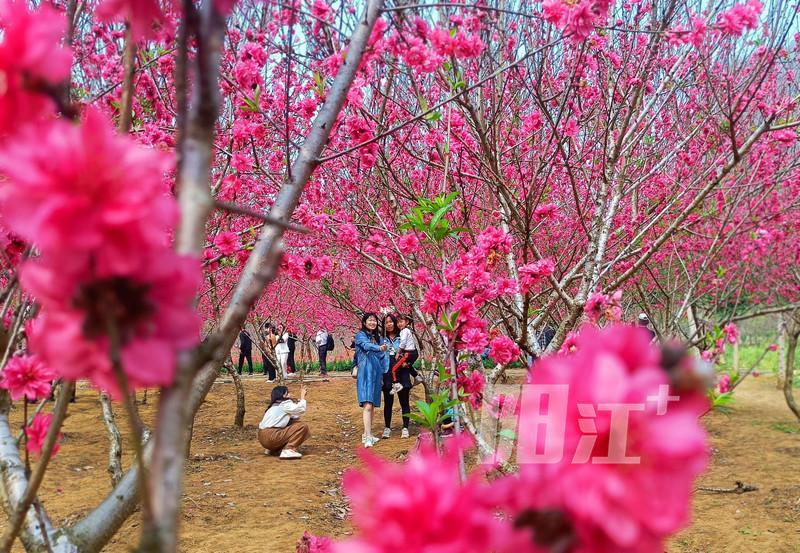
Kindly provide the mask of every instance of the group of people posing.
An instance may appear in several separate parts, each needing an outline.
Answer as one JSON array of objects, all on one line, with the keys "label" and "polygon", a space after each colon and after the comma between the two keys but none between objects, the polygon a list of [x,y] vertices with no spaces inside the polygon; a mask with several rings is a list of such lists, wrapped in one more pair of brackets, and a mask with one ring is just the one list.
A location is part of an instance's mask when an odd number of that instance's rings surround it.
[{"label": "group of people posing", "polygon": [[395,394],[400,402],[403,424],[401,434],[403,438],[409,438],[410,390],[422,380],[413,366],[419,355],[416,340],[412,331],[412,320],[406,315],[386,314],[381,322],[375,313],[366,313],[362,319],[361,328],[355,337],[354,371],[357,381],[357,397],[359,405],[362,409],[364,430],[361,443],[366,447],[372,447],[379,439],[371,434],[374,409],[380,407],[382,396],[384,401],[384,423],[383,438],[389,438],[391,434],[392,409]]}]

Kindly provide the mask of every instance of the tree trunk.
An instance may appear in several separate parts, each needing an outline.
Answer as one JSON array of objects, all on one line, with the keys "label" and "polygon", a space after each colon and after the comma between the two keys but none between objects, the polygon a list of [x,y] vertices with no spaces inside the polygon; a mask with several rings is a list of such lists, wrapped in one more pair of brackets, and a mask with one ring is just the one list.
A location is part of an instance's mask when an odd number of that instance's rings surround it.
[{"label": "tree trunk", "polygon": [[776,318],[777,323],[777,327],[776,331],[777,335],[778,355],[778,364],[776,374],[776,388],[782,391],[784,379],[786,372],[786,361],[787,357],[786,342],[786,321],[783,313],[779,313]]},{"label": "tree trunk", "polygon": [[245,395],[242,380],[236,369],[229,364],[226,368],[233,379],[236,395],[236,410],[234,424],[237,427],[242,428],[244,424],[245,408]]},{"label": "tree trunk", "polygon": [[789,334],[787,340],[786,362],[785,375],[783,386],[784,395],[788,406],[800,422],[800,409],[793,395],[794,363],[798,339],[798,335],[800,335],[800,325],[794,324],[792,330]]},{"label": "tree trunk", "polygon": [[105,392],[101,392],[100,399],[103,421],[107,430],[109,441],[108,470],[112,483],[112,487],[117,485],[123,476],[122,463],[122,453],[121,436],[116,423],[111,401],[109,397]]}]

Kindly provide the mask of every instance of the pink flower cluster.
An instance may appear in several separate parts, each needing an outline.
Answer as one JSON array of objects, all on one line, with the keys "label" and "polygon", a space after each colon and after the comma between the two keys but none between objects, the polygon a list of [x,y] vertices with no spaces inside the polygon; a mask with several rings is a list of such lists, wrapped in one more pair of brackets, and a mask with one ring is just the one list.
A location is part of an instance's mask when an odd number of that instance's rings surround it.
[{"label": "pink flower cluster", "polygon": [[42,304],[42,316],[28,338],[45,363],[67,378],[89,377],[99,386],[115,391],[108,354],[107,323],[114,321],[120,336],[124,369],[133,385],[167,384],[172,378],[175,349],[193,344],[198,338],[199,320],[189,307],[200,278],[194,262],[174,256],[170,251],[168,235],[178,212],[163,178],[165,158],[135,146],[131,140],[118,137],[98,112],[89,111],[80,126],[54,119],[54,104],[45,98],[69,72],[72,54],[60,46],[65,20],[46,6],[30,13],[22,2],[6,2],[3,6],[3,41],[0,47],[0,68],[5,77],[0,134],[13,135],[0,150],[0,171],[6,182],[0,193],[4,222],[15,235],[37,246],[41,257],[26,263],[21,270],[22,284]]},{"label": "pink flower cluster", "polygon": [[607,19],[609,9],[611,4],[610,0],[583,0],[576,2],[567,2],[563,0],[545,0],[542,5],[542,15],[544,19],[570,34],[577,40],[582,40],[588,37],[593,31],[596,24],[604,24]]},{"label": "pink flower cluster", "polygon": [[[344,132],[348,134],[351,140],[351,146],[357,146],[374,138],[374,124],[364,118],[356,116],[352,116],[344,120],[343,127]],[[367,169],[373,167],[376,161],[378,150],[377,144],[374,142],[359,147],[356,151],[362,165]]]},{"label": "pink flower cluster", "polygon": [[[533,385],[568,385],[564,449],[561,461],[548,464],[527,463],[521,465],[519,475],[505,479],[505,507],[521,529],[526,527],[545,552],[558,543],[572,543],[571,551],[583,553],[611,551],[623,553],[664,551],[664,539],[687,524],[694,478],[705,468],[708,457],[707,437],[697,418],[706,410],[707,402],[699,393],[686,394],[662,409],[654,399],[663,386],[668,386],[667,373],[660,367],[660,351],[651,344],[649,335],[640,327],[612,326],[604,329],[584,328],[577,340],[577,352],[571,356],[546,357],[533,368]],[[612,445],[612,412],[602,405],[639,405],[643,407],[629,411],[624,455],[639,460],[634,463],[597,463],[589,459],[610,457]],[[529,445],[535,451],[543,451],[544,433],[537,433]],[[524,434],[526,412],[523,404],[519,432]]]},{"label": "pink flower cluster", "polygon": [[735,323],[727,323],[723,328],[723,332],[725,336],[727,343],[732,344],[736,344],[739,339],[739,331]]},{"label": "pink flower cluster", "polygon": [[22,128],[0,150],[0,173],[6,181],[0,192],[2,219],[14,233],[38,248],[40,256],[24,263],[20,271],[23,288],[37,299],[43,310],[29,337],[31,346],[48,366],[67,379],[89,378],[97,386],[117,396],[119,391],[110,358],[111,335],[117,335],[123,371],[132,387],[167,385],[172,381],[177,351],[194,345],[199,337],[200,319],[191,306],[201,280],[198,261],[174,254],[170,246],[170,235],[177,219],[177,206],[164,175],[169,160],[161,154],[138,146],[130,137],[120,137],[100,113],[89,108],[80,124],[51,120]]},{"label": "pink flower cluster", "polygon": [[333,542],[330,538],[323,536],[322,537],[313,535],[306,531],[298,542],[296,548],[296,553],[333,553]]},{"label": "pink flower cluster", "polygon": [[461,485],[458,474],[458,459],[456,448],[463,446],[451,440],[443,456],[439,456],[433,447],[426,446],[411,455],[405,464],[393,464],[365,452],[361,454],[364,467],[361,471],[351,470],[344,475],[344,488],[351,501],[353,521],[358,531],[357,537],[334,544],[333,551],[337,553],[388,553],[397,551],[400,543],[405,551],[416,553],[431,551],[443,553],[483,553],[507,550],[505,544],[511,529],[496,516],[489,487],[477,474]]},{"label": "pink flower cluster", "polygon": [[0,87],[0,144],[11,133],[16,132],[20,127],[45,118],[52,113],[54,105],[47,94],[47,87],[52,88],[69,75],[72,54],[60,45],[66,26],[66,19],[46,4],[34,12],[30,12],[24,0],[3,0],[0,4],[0,26],[3,36],[0,46],[0,73],[2,80]]},{"label": "pink flower cluster", "polygon": [[622,291],[617,291],[611,295],[603,294],[599,292],[595,292],[590,295],[584,307],[584,312],[592,323],[597,324],[603,317],[608,322],[613,322],[621,320],[622,312],[621,303]]},{"label": "pink flower cluster", "polygon": [[462,393],[466,396],[466,400],[471,404],[474,409],[478,409],[482,402],[482,396],[485,385],[485,378],[482,372],[477,370],[473,370],[468,373],[464,366],[458,370],[457,384]]},{"label": "pink flower cluster", "polygon": [[510,363],[520,355],[520,350],[517,344],[510,338],[506,336],[498,336],[491,341],[490,344],[489,356],[497,363],[502,365],[506,365]]},{"label": "pink flower cluster", "polygon": [[37,400],[48,396],[51,388],[51,381],[55,379],[55,373],[36,355],[23,354],[13,356],[8,362],[0,374],[0,387],[9,391],[12,401],[25,397],[30,400]]},{"label": "pink flower cluster", "polygon": [[241,246],[240,240],[236,233],[228,231],[221,232],[214,238],[214,245],[223,256],[228,256],[237,252]]},{"label": "pink flower cluster", "polygon": [[[32,454],[41,455],[48,430],[52,422],[52,415],[39,413],[33,419],[30,425],[26,426],[24,430],[26,437],[26,449]],[[57,437],[51,453],[51,457],[55,456],[60,447],[58,442],[61,437],[60,432]]]},{"label": "pink flower cluster", "polygon": [[307,255],[303,256],[292,254],[285,254],[281,262],[281,270],[285,272],[288,276],[296,280],[302,280],[306,279],[315,280],[319,280],[329,274],[333,268],[333,261],[328,255],[316,256]]},{"label": "pink flower cluster", "polygon": [[723,12],[718,16],[717,25],[722,33],[732,36],[741,36],[746,29],[756,29],[758,22],[758,18],[763,8],[763,4],[758,0],[749,0],[744,4],[739,4]]},{"label": "pink flower cluster", "polygon": [[730,391],[732,383],[730,375],[726,373],[723,374],[718,377],[717,388],[719,394],[724,394]]},{"label": "pink flower cluster", "polygon": [[555,267],[554,262],[550,259],[542,259],[535,262],[524,265],[518,268],[520,289],[524,293],[528,293],[530,289],[536,286],[548,277],[553,274]]}]

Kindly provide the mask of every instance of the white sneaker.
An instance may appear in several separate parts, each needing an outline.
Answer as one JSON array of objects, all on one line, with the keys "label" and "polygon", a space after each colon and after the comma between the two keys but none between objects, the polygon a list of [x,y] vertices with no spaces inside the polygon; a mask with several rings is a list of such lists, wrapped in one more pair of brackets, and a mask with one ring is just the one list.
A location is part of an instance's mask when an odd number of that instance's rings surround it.
[{"label": "white sneaker", "polygon": [[407,428],[403,428],[401,434],[401,438],[409,438],[409,432]]},{"label": "white sneaker", "polygon": [[364,436],[362,439],[362,445],[366,448],[370,448],[374,446],[379,440],[379,439],[373,436]]},{"label": "white sneaker", "polygon": [[388,428],[384,428],[382,436],[382,438],[386,439],[390,438],[391,434],[391,429],[387,427]]},{"label": "white sneaker", "polygon": [[300,459],[302,456],[302,454],[294,450],[289,449],[285,447],[280,454],[279,459]]},{"label": "white sneaker", "polygon": [[390,392],[391,396],[396,394],[403,389],[403,387],[401,383],[398,382],[393,384]]}]

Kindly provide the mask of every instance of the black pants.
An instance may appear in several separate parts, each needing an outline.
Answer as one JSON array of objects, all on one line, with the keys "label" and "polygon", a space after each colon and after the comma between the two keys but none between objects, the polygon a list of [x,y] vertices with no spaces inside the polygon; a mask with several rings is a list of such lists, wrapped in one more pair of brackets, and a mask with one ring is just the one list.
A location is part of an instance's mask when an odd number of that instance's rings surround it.
[{"label": "black pants", "polygon": [[262,355],[263,360],[263,364],[264,374],[267,375],[269,380],[276,380],[276,368],[270,360],[266,355]]},{"label": "black pants", "polygon": [[288,372],[295,373],[296,371],[295,360],[294,356],[295,352],[294,349],[290,349],[289,352],[288,356],[287,361]]},{"label": "black pants", "polygon": [[327,344],[322,346],[318,346],[318,353],[320,369],[320,373],[323,375],[327,375],[327,366],[326,362],[328,351]]},{"label": "black pants", "polygon": [[251,375],[253,374],[252,349],[247,349],[245,350],[240,350],[240,353],[238,363],[238,367],[237,372],[241,375],[242,373],[243,363],[245,359],[247,359],[249,370],[249,374]]},{"label": "black pants", "polygon": [[[393,402],[395,396],[389,393],[392,387],[392,376],[390,371],[384,374],[383,384],[384,412],[384,420],[386,429],[391,427]],[[400,403],[404,428],[409,428],[410,400],[410,387],[405,386],[396,394]],[[398,379],[401,383],[405,380],[408,380],[408,370],[401,367],[398,371]],[[404,376],[402,372],[406,373]]]}]

